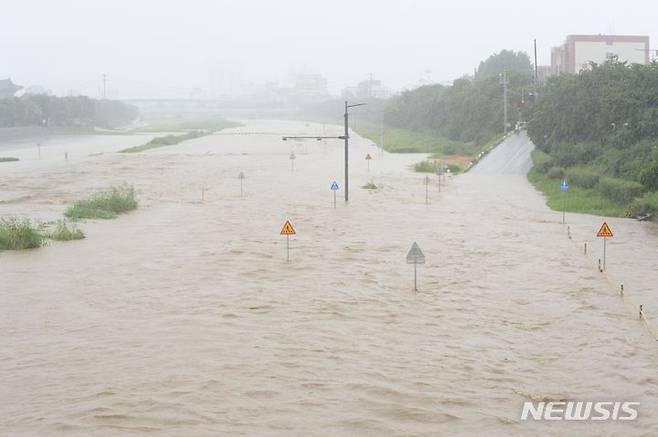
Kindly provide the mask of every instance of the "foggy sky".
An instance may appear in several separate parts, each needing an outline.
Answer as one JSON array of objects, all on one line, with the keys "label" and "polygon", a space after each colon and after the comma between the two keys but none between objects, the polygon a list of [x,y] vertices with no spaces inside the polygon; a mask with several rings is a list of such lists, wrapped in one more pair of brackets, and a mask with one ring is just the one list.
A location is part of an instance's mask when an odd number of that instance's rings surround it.
[{"label": "foggy sky", "polygon": [[653,47],[658,47],[658,3],[651,1],[574,0],[528,1],[463,1],[287,0],[266,1],[246,0],[217,1],[203,0],[8,0],[3,2],[0,29],[0,79],[7,77],[24,86],[40,84],[62,95],[72,91],[98,97],[102,74],[107,73],[109,96],[121,98],[148,97],[187,97],[192,87],[208,88],[208,61],[212,59],[242,67],[246,81],[257,83],[272,79],[284,85],[294,72],[319,73],[327,76],[331,93],[338,94],[342,88],[367,78],[370,73],[395,90],[418,85],[426,70],[430,70],[432,81],[449,81],[473,71],[479,61],[504,48],[532,52],[532,39],[538,38],[539,65],[549,63],[550,47],[561,44],[568,33],[650,34]]}]

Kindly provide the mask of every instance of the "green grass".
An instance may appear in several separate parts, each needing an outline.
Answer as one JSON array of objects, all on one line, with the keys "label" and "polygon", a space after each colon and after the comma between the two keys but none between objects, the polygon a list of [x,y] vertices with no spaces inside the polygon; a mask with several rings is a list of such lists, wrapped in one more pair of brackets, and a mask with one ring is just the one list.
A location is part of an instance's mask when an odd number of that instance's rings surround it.
[{"label": "green grass", "polygon": [[0,162],[14,162],[19,161],[19,159],[14,157],[0,157]]},{"label": "green grass", "polygon": [[548,206],[553,210],[560,211],[564,210],[568,212],[590,214],[611,217],[624,217],[627,209],[622,205],[618,204],[603,196],[593,189],[583,188],[570,184],[569,191],[565,193],[560,190],[560,186],[561,180],[549,178],[547,174],[540,173],[539,168],[551,158],[547,154],[539,150],[535,150],[532,154],[533,160],[533,167],[528,175],[528,179],[534,186],[539,191],[544,194]]},{"label": "green grass", "polygon": [[56,225],[55,230],[49,235],[52,240],[61,241],[65,241],[80,240],[85,238],[85,234],[79,229],[78,229],[76,225],[67,223],[66,220],[59,220]]},{"label": "green grass", "polygon": [[[468,154],[473,145],[451,140],[438,134],[420,131],[386,127],[384,131],[384,147],[386,151],[393,153],[439,153],[443,155],[460,154]],[[360,135],[378,144],[381,139],[381,127],[362,122],[359,122],[358,126],[354,128]]]},{"label": "green grass", "polygon": [[161,137],[157,137],[145,144],[128,148],[120,151],[119,153],[136,153],[162,147],[175,145],[185,141],[210,135],[210,131],[193,131],[185,134],[177,135],[169,135]]},{"label": "green grass", "polygon": [[437,164],[436,161],[430,160],[425,160],[414,164],[413,168],[415,172],[428,173],[435,173],[437,168]]},{"label": "green grass", "polygon": [[228,128],[243,126],[242,124],[234,121],[227,120],[219,116],[207,115],[199,116],[159,118],[146,120],[147,125],[136,130],[138,132],[169,132],[199,130],[206,130],[216,132]]},{"label": "green grass", "polygon": [[112,219],[117,217],[117,215],[131,211],[138,207],[134,187],[130,185],[125,184],[113,187],[108,190],[97,192],[88,199],[78,201],[71,207],[66,210],[64,215],[72,220],[87,219]]},{"label": "green grass", "polygon": [[41,226],[27,219],[21,218],[12,217],[0,219],[0,250],[21,250],[41,247],[45,238],[42,232]]}]

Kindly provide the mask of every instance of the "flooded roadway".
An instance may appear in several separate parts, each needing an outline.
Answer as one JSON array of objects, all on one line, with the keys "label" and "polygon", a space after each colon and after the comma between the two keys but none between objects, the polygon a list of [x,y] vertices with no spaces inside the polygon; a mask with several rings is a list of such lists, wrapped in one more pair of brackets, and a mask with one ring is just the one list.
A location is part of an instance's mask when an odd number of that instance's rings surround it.
[{"label": "flooded roadway", "polygon": [[[439,193],[434,178],[429,205],[425,205],[424,176],[408,170],[421,155],[381,155],[363,139],[353,141],[350,204],[333,209],[330,183],[336,178],[342,187],[342,148],[340,143],[282,142],[278,136],[211,136],[141,154],[106,154],[61,165],[22,168],[15,162],[2,178],[0,215],[20,213],[49,220],[60,215],[67,206],[96,188],[126,181],[135,184],[141,198],[140,210],[115,220],[85,222],[86,241],[59,243],[34,251],[0,253],[0,435],[400,435],[658,435],[657,374],[658,344],[594,265],[595,254],[583,256],[581,242],[592,237],[601,220],[597,217],[568,215],[573,238],[568,240],[560,213],[550,211],[523,175],[531,147],[523,137],[514,138],[470,173],[451,180]],[[608,220],[616,234],[609,245],[608,272],[645,303],[649,315],[658,314],[655,293],[658,233],[655,226],[627,220]],[[597,423],[521,422],[519,417],[524,400],[626,400],[642,402],[638,421]],[[238,129],[296,134],[321,133],[321,126],[290,122],[254,122]],[[413,269],[405,263],[406,252],[416,240],[428,259],[419,269],[419,293],[413,293]],[[296,226],[290,264],[285,264],[285,241],[278,233],[286,218]],[[382,188],[372,193],[359,187],[371,179]],[[245,172],[245,198],[240,198],[239,171]],[[289,151],[296,152],[295,172],[290,172]],[[367,172],[366,152],[375,158]],[[201,203],[201,187],[208,188]]]}]

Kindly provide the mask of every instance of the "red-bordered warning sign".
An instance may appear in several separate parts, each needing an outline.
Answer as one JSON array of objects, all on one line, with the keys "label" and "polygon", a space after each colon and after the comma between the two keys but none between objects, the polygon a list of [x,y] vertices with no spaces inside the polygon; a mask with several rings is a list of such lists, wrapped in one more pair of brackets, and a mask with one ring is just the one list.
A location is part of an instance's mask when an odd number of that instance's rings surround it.
[{"label": "red-bordered warning sign", "polygon": [[289,220],[286,220],[286,221],[283,226],[280,233],[282,235],[294,235],[297,233],[296,232]]},{"label": "red-bordered warning sign", "polygon": [[611,229],[608,224],[604,222],[597,233],[597,237],[602,237],[606,238],[613,237],[613,233]]},{"label": "red-bordered warning sign", "polygon": [[368,154],[370,153],[366,154],[365,159],[366,160],[372,160],[372,158],[370,154]]}]

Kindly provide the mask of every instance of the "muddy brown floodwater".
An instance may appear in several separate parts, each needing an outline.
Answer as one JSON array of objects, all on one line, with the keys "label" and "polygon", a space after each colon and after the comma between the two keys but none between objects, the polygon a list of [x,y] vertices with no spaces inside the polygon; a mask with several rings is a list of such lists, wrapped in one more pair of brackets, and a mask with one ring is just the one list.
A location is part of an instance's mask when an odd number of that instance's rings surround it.
[{"label": "muddy brown floodwater", "polygon": [[[88,239],[29,251],[0,253],[0,436],[164,435],[205,436],[232,435],[415,435],[658,435],[658,344],[594,264],[601,247],[593,236],[602,218],[567,214],[572,236],[569,240],[559,212],[550,211],[525,178],[531,146],[524,136],[513,137],[472,172],[451,179],[440,193],[433,176],[429,205],[425,205],[424,176],[408,169],[421,155],[379,155],[367,140],[353,140],[351,203],[334,209],[330,183],[336,178],[342,191],[342,148],[339,142],[281,142],[279,135],[215,135],[145,153],[126,155],[112,153],[38,166],[18,162],[2,168],[0,215],[25,214],[48,221],[61,215],[66,206],[97,188],[125,181],[136,185],[142,203],[137,211],[114,220],[82,223]],[[656,290],[658,233],[654,225],[610,218],[615,236],[608,246],[608,275],[625,284],[627,292],[643,303],[650,317],[658,317]],[[620,400],[641,402],[638,420],[630,422],[524,422],[519,419],[524,400]],[[233,131],[320,134],[323,127],[292,122],[252,121]],[[414,240],[422,247],[428,263],[419,267],[419,292],[413,293],[413,269],[404,258]],[[285,240],[278,231],[289,218],[298,232],[291,240],[291,264],[285,263]],[[245,198],[241,198],[238,173],[244,171]],[[371,192],[360,187],[371,180],[382,188]],[[290,171],[290,150],[296,153],[295,172]],[[583,241],[591,242],[591,254],[582,255]],[[365,153],[374,157],[368,174]]]}]

